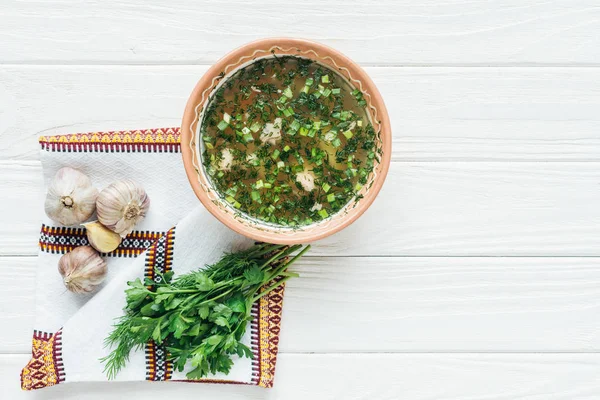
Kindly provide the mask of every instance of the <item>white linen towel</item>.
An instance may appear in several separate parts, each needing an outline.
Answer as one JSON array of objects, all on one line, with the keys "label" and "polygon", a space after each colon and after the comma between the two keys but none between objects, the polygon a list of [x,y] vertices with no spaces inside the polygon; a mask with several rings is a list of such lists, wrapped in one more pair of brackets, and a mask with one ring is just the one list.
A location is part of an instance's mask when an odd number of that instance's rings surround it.
[{"label": "white linen towel", "polygon": [[[57,171],[66,166],[77,169],[89,176],[95,186],[100,190],[116,180],[130,178],[140,183],[149,195],[151,203],[147,216],[115,251],[104,255],[110,273],[101,288],[92,295],[75,294],[66,290],[57,269],[58,261],[62,255],[88,242],[83,228],[58,226],[45,215],[40,236],[37,270],[35,326],[32,343],[32,358],[21,372],[21,385],[24,390],[32,390],[69,382],[107,380],[100,358],[111,352],[103,344],[116,318],[124,313],[126,282],[138,278],[161,279],[154,273],[155,269],[182,274],[217,261],[224,253],[248,246],[252,242],[221,224],[200,205],[187,180],[179,151],[179,129],[169,128],[138,131],[125,131],[40,137],[45,189]],[[220,374],[206,378],[201,382],[245,384],[272,387],[274,378],[283,298],[283,285],[257,302],[253,308],[254,318],[243,340],[253,351],[254,359],[234,357],[234,365],[229,375]],[[149,342],[145,350],[133,353],[128,365],[116,376],[118,381],[151,380],[186,380],[185,372],[174,371],[164,349]]]}]

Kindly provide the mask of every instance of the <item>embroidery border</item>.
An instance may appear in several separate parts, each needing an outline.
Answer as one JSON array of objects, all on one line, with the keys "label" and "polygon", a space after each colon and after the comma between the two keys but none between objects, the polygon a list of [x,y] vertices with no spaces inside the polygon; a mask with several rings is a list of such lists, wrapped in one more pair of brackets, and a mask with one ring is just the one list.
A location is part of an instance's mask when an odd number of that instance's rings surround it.
[{"label": "embroidery border", "polygon": [[150,152],[161,153],[165,152],[174,153],[180,153],[180,128],[157,128],[155,129],[99,132],[46,136],[40,136],[38,140],[42,150],[54,152]]},{"label": "embroidery border", "polygon": [[32,341],[32,358],[22,370],[21,375],[21,389],[28,391],[53,386],[65,381],[66,376],[62,356],[62,328],[55,334],[34,330]]},{"label": "embroidery border", "polygon": [[[39,246],[41,251],[53,254],[63,254],[69,252],[75,248],[81,246],[89,245],[84,228],[56,227],[48,226],[43,224],[40,231]],[[165,234],[164,232],[134,231],[131,234],[127,235],[117,249],[109,253],[102,253],[103,256],[116,257],[135,257],[147,250],[158,239]]]},{"label": "embroidery border", "polygon": [[258,373],[255,384],[261,387],[268,388],[273,388],[278,350],[284,290],[285,290],[285,283],[259,300],[256,322],[258,326],[259,356],[257,361]]},{"label": "embroidery border", "polygon": [[[153,280],[155,282],[160,282],[162,278],[155,273],[157,269],[164,274],[172,269],[173,248],[175,237],[175,228],[173,228],[156,241],[154,245],[149,248],[146,257],[145,278]],[[167,360],[167,352],[164,346],[158,346],[151,340],[146,346],[146,380],[153,381],[161,381],[170,380],[173,372],[173,363]]]}]

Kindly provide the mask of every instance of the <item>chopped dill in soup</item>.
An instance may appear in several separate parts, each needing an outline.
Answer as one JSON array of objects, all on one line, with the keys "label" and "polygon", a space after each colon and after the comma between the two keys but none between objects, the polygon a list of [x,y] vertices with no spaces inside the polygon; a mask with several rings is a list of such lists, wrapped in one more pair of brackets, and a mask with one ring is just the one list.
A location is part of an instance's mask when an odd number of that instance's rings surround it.
[{"label": "chopped dill in soup", "polygon": [[201,126],[201,136],[204,143],[203,163],[213,185],[232,206],[252,217],[275,224],[289,226],[305,225],[325,219],[339,211],[358,194],[373,169],[376,156],[375,132],[366,113],[366,103],[361,92],[353,88],[335,71],[307,59],[288,56],[259,60],[238,71],[224,82],[209,101]]}]

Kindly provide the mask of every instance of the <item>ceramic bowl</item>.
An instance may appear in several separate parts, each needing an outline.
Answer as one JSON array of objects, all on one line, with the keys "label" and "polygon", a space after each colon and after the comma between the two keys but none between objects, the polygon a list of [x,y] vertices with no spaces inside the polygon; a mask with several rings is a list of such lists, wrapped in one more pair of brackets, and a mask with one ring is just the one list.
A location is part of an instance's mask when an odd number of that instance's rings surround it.
[{"label": "ceramic bowl", "polygon": [[[390,164],[392,139],[389,117],[382,98],[373,82],[362,68],[341,53],[327,46],[307,40],[284,38],[269,38],[249,43],[229,53],[210,68],[201,78],[193,90],[186,105],[181,128],[181,148],[185,169],[193,190],[206,208],[224,224],[241,234],[259,241],[282,244],[308,243],[329,236],[348,226],[362,215],[373,202],[383,185]],[[309,225],[293,228],[266,223],[241,213],[227,203],[221,195],[213,188],[201,162],[201,141],[199,137],[199,127],[205,108],[211,96],[233,73],[258,59],[285,55],[290,55],[311,59],[339,73],[354,87],[361,90],[367,103],[367,111],[378,138],[376,146],[380,152],[380,158],[368,180],[359,193],[363,197],[359,200],[353,200],[337,213],[322,221]]]}]

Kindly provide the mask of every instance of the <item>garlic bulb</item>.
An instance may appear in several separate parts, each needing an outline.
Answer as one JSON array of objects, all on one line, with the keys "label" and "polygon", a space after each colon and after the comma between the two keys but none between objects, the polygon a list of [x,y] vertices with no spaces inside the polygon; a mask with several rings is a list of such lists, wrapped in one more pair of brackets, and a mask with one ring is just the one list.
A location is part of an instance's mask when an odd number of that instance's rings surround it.
[{"label": "garlic bulb", "polygon": [[118,247],[121,242],[121,236],[118,234],[110,230],[97,221],[81,224],[86,228],[86,232],[89,244],[95,249],[103,253],[108,253],[114,251]]},{"label": "garlic bulb", "polygon": [[133,231],[135,225],[144,218],[148,209],[150,204],[150,200],[145,191],[140,185],[130,180],[123,180],[114,183],[102,190],[99,195],[96,202],[98,219],[104,226],[124,237]]},{"label": "garlic bulb", "polygon": [[72,292],[77,293],[87,293],[93,291],[96,286],[103,282],[107,274],[107,264],[93,248],[89,246],[81,246],[62,256],[59,261],[58,265],[58,269],[63,278],[64,285]]},{"label": "garlic bulb", "polygon": [[95,210],[98,191],[92,184],[89,178],[84,174],[72,168],[66,167],[59,170],[51,181],[45,202],[45,212],[50,219],[63,225],[69,226],[81,223],[91,217]]}]

